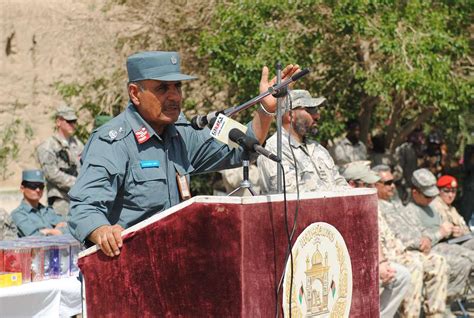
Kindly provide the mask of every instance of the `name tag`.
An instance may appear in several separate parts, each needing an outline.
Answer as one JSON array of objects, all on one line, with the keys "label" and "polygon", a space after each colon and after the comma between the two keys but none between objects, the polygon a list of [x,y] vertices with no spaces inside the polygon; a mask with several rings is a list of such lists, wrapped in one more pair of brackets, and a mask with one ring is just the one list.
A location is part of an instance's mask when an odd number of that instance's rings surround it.
[{"label": "name tag", "polygon": [[160,165],[159,161],[153,160],[143,160],[139,162],[142,169],[147,168],[156,168],[160,166]]}]

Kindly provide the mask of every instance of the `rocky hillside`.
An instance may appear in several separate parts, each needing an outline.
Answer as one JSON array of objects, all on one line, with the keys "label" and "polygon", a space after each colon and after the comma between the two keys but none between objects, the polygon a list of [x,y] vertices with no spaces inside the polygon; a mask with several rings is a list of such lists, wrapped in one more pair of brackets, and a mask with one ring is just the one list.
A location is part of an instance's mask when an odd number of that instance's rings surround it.
[{"label": "rocky hillside", "polygon": [[[119,56],[114,47],[115,42],[111,40],[125,27],[134,27],[112,18],[121,9],[111,10],[104,10],[104,0],[48,0],[44,1],[28,0],[0,0],[0,34],[2,49],[0,53],[0,76],[1,82],[0,93],[3,98],[0,101],[0,131],[5,131],[16,118],[21,121],[15,125],[20,128],[11,139],[11,143],[17,142],[20,147],[18,158],[9,162],[6,166],[0,167],[5,178],[0,181],[0,188],[18,187],[21,169],[38,166],[34,156],[34,149],[44,139],[53,132],[53,122],[52,117],[57,106],[64,102],[55,87],[55,83],[76,81],[85,74],[84,70],[100,72],[105,61],[120,60],[124,61],[124,56]],[[29,135],[24,132],[24,127],[29,128]],[[88,64],[84,63],[86,56]]]}]

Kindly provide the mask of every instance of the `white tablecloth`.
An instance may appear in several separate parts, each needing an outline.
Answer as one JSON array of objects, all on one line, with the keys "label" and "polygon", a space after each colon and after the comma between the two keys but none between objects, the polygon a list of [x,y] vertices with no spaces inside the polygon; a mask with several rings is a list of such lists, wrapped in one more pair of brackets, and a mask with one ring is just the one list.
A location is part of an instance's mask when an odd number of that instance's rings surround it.
[{"label": "white tablecloth", "polygon": [[39,282],[34,282],[12,287],[0,288],[0,317],[69,317],[81,313],[81,286],[76,276],[67,278],[47,280]]}]

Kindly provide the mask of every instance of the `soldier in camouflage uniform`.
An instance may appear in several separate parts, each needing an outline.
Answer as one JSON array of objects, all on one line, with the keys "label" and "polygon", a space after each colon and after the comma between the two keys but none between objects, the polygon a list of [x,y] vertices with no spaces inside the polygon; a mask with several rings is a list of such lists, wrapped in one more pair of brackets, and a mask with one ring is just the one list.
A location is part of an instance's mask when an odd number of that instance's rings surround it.
[{"label": "soldier in camouflage uniform", "polygon": [[[396,314],[410,289],[414,289],[411,285],[412,279],[409,270],[403,265],[388,258],[388,254],[384,245],[379,240],[379,283],[380,305],[380,317],[384,318],[388,317],[392,318]],[[364,187],[373,188],[375,183],[381,178],[369,169],[369,163],[362,161],[356,161],[347,165],[343,173],[344,177],[350,186],[354,188],[362,188]],[[417,306],[420,307],[420,301]]]},{"label": "soldier in camouflage uniform", "polygon": [[69,209],[69,198],[67,193],[75,182],[79,171],[80,163],[80,156],[84,147],[83,143],[73,136],[77,119],[77,117],[73,109],[67,106],[62,106],[57,109],[56,116],[56,134],[52,136],[37,147],[37,157],[46,177],[47,187],[48,204],[52,206],[55,211],[63,216],[67,216]]},{"label": "soldier in camouflage uniform", "polygon": [[12,219],[10,214],[4,209],[0,208],[0,241],[5,240],[10,240],[18,238],[18,231],[16,226]]},{"label": "soldier in camouflage uniform", "polygon": [[[448,301],[451,301],[463,295],[466,289],[469,275],[472,265],[470,259],[457,254],[448,253],[439,249],[432,249],[432,246],[439,241],[439,234],[431,233],[427,232],[417,216],[418,210],[423,208],[411,201],[406,207],[402,207],[393,202],[384,200],[381,206],[381,210],[390,228],[397,238],[399,238],[406,247],[411,250],[417,250],[427,254],[431,251],[437,254],[444,255],[449,266],[448,291]],[[435,187],[432,187],[427,180],[425,173],[430,171],[424,169],[419,169],[414,172],[414,176],[411,181],[415,185],[411,192],[417,197],[422,196],[427,206],[439,190]],[[421,176],[419,170],[421,170]],[[433,195],[433,197],[428,196]]]},{"label": "soldier in camouflage uniform", "polygon": [[[458,182],[453,176],[445,175],[438,179],[437,186],[441,193],[434,199],[430,205],[434,210],[440,214],[441,220],[443,222],[448,222],[453,225],[453,228],[451,237],[456,238],[472,233],[470,229],[467,225],[463,217],[458,213],[456,209],[452,204],[455,199],[458,188]],[[472,239],[462,244],[470,247],[472,249]]]},{"label": "soldier in camouflage uniform", "polygon": [[[286,191],[292,193],[296,192],[298,186],[299,192],[307,192],[321,190],[329,190],[340,187],[347,187],[347,183],[339,173],[333,160],[326,149],[314,140],[310,140],[306,137],[312,130],[316,130],[316,125],[320,117],[318,107],[324,102],[326,98],[312,98],[309,92],[305,90],[292,90],[290,94],[293,110],[284,114],[282,118],[282,163],[284,168]],[[277,164],[263,156],[259,156],[257,163],[260,174],[260,184],[262,193],[277,193]],[[276,133],[267,140],[265,148],[274,153],[277,153],[277,135]]]},{"label": "soldier in camouflage uniform", "polygon": [[359,121],[351,120],[346,123],[346,130],[347,132],[346,137],[337,143],[334,149],[334,159],[336,164],[341,168],[351,162],[367,160],[367,149],[364,143],[359,139],[360,135],[360,126]]},{"label": "soldier in camouflage uniform", "polygon": [[422,305],[425,315],[429,317],[442,317],[442,313],[445,311],[447,294],[448,268],[445,258],[434,253],[424,254],[418,251],[413,250],[409,251],[400,240],[396,238],[388,226],[380,208],[394,196],[395,187],[393,182],[394,178],[388,166],[384,165],[374,166],[374,170],[380,176],[380,180],[376,184],[379,200],[379,232],[383,255],[387,260],[397,262],[406,266],[409,270],[411,274],[411,286],[402,303],[400,314],[401,317],[419,317],[421,308],[420,303]]}]

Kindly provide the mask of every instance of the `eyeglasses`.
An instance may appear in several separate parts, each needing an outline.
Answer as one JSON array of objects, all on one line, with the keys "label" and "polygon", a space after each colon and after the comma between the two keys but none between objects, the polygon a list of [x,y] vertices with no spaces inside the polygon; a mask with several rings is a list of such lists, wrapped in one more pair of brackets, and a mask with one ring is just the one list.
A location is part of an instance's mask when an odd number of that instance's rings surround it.
[{"label": "eyeglasses", "polygon": [[455,193],[457,192],[457,188],[442,188],[441,191],[445,193]]},{"label": "eyeglasses", "polygon": [[25,187],[29,189],[34,190],[38,189],[43,190],[45,186],[43,183],[35,182],[31,182],[25,181],[21,184]]},{"label": "eyeglasses", "polygon": [[385,186],[392,186],[390,185],[394,184],[394,180],[392,179],[384,181],[378,181],[378,183],[380,183],[384,185]]},{"label": "eyeglasses", "polygon": [[77,122],[77,120],[67,120],[65,121],[69,124],[76,124]]}]

